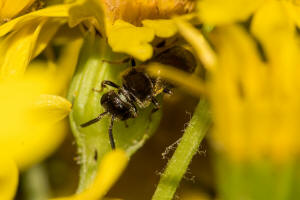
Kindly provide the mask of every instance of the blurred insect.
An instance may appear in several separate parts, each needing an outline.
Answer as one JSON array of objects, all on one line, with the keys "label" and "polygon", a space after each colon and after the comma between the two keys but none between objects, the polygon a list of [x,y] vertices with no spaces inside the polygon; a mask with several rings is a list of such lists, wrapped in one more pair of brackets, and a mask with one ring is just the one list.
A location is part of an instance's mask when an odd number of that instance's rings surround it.
[{"label": "blurred insect", "polygon": [[100,104],[104,107],[105,111],[95,118],[85,123],[81,124],[81,127],[86,127],[95,123],[102,119],[106,115],[111,115],[111,120],[109,128],[109,138],[112,149],[115,149],[115,143],[112,132],[114,121],[117,120],[125,121],[131,118],[136,118],[138,115],[138,111],[136,105],[140,108],[147,108],[151,103],[154,105],[151,114],[157,111],[160,107],[156,97],[158,94],[163,93],[172,94],[171,88],[174,86],[159,77],[152,77],[146,73],[145,68],[147,63],[152,62],[157,62],[163,64],[172,66],[190,73],[193,73],[197,64],[193,54],[184,48],[177,46],[171,48],[164,51],[145,63],[135,67],[135,61],[130,58],[132,67],[125,71],[122,77],[122,85],[120,86],[113,82],[105,79],[101,84],[101,88],[100,93],[105,87],[110,86],[116,89],[115,90],[111,90],[101,96]]}]

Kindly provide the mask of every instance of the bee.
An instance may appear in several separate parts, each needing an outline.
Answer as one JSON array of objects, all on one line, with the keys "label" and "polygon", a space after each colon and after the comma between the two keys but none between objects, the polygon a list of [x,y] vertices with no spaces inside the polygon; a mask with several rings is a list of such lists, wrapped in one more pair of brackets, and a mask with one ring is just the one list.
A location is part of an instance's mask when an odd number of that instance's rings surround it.
[{"label": "bee", "polygon": [[153,113],[160,109],[160,106],[156,96],[162,93],[172,94],[171,90],[174,86],[166,81],[159,77],[152,77],[145,71],[146,65],[150,62],[157,62],[163,64],[172,66],[190,73],[194,72],[197,64],[195,58],[191,52],[184,48],[179,46],[175,46],[164,51],[145,63],[135,67],[135,61],[131,58],[131,63],[132,67],[125,71],[122,76],[122,85],[120,86],[113,82],[105,79],[101,84],[101,91],[108,86],[115,88],[103,94],[100,100],[101,105],[105,111],[97,116],[97,117],[87,122],[80,125],[82,127],[87,127],[97,122],[107,115],[111,115],[111,119],[108,132],[110,143],[112,149],[116,149],[113,133],[113,125],[115,120],[125,121],[131,118],[136,118],[138,115],[137,107],[141,108],[145,108],[152,104],[154,106],[151,113]]}]

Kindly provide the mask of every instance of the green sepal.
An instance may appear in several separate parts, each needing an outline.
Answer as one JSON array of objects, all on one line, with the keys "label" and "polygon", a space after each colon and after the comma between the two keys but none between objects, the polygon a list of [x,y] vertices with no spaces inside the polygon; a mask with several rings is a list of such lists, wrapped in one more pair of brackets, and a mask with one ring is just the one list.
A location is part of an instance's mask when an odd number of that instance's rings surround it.
[{"label": "green sepal", "polygon": [[[93,91],[93,88],[100,89],[102,80],[109,80],[121,85],[121,75],[127,67],[131,67],[129,63],[113,64],[103,61],[106,60],[113,61],[122,60],[127,55],[114,53],[108,45],[105,39],[92,33],[86,36],[84,44],[81,50],[81,53],[76,71],[69,89],[68,98],[72,103],[72,110],[70,114],[70,122],[72,131],[76,141],[79,155],[78,160],[81,166],[80,171],[80,178],[78,192],[83,190],[92,182],[97,170],[97,166],[105,154],[111,150],[110,143],[108,137],[108,128],[110,121],[110,117],[105,117],[98,122],[90,126],[83,128],[79,125],[96,117],[104,111],[100,103],[101,96],[106,92],[112,88],[105,89],[101,93]],[[137,118],[128,120],[128,125],[127,129],[123,121],[115,121],[113,128],[113,134],[115,139],[116,147],[124,149],[129,156],[139,149],[144,143],[155,131],[160,121],[161,115],[160,111],[153,113],[150,120],[151,109],[154,107],[150,106],[147,109],[139,109]]]}]

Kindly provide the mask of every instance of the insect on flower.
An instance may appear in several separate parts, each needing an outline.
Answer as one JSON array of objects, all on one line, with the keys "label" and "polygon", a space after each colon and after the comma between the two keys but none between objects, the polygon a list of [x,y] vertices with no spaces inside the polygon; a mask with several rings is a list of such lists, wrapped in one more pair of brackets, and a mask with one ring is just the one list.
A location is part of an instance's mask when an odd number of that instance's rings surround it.
[{"label": "insect on flower", "polygon": [[114,120],[118,120],[125,121],[131,118],[136,118],[138,115],[137,105],[140,108],[147,108],[151,103],[154,105],[151,114],[157,111],[160,107],[156,97],[158,94],[163,93],[172,94],[171,90],[174,86],[166,81],[159,77],[151,77],[145,70],[146,64],[150,62],[157,62],[163,64],[172,66],[190,73],[193,73],[197,64],[193,54],[184,48],[177,46],[171,48],[164,51],[145,63],[135,67],[135,61],[131,58],[131,63],[132,67],[125,71],[122,76],[122,85],[120,86],[109,80],[104,80],[101,84],[101,92],[105,87],[110,86],[116,88],[103,94],[100,101],[101,105],[104,107],[105,111],[95,118],[85,123],[81,124],[81,127],[86,127],[95,123],[102,119],[106,115],[111,115],[111,120],[109,128],[109,138],[112,149],[115,149],[115,143],[112,132]]}]

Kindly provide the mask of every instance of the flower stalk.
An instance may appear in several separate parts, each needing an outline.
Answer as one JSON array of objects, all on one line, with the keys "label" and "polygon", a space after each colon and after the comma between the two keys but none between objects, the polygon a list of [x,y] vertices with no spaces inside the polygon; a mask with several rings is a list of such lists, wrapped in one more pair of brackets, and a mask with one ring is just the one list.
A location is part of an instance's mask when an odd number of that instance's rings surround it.
[{"label": "flower stalk", "polygon": [[196,154],[200,144],[207,132],[211,125],[210,115],[207,101],[202,98],[199,103],[187,129],[186,129],[184,134],[174,154],[171,159],[168,163],[165,171],[162,175],[160,181],[152,198],[152,200],[169,200],[173,199],[173,197],[179,184],[189,165],[194,155]]}]

